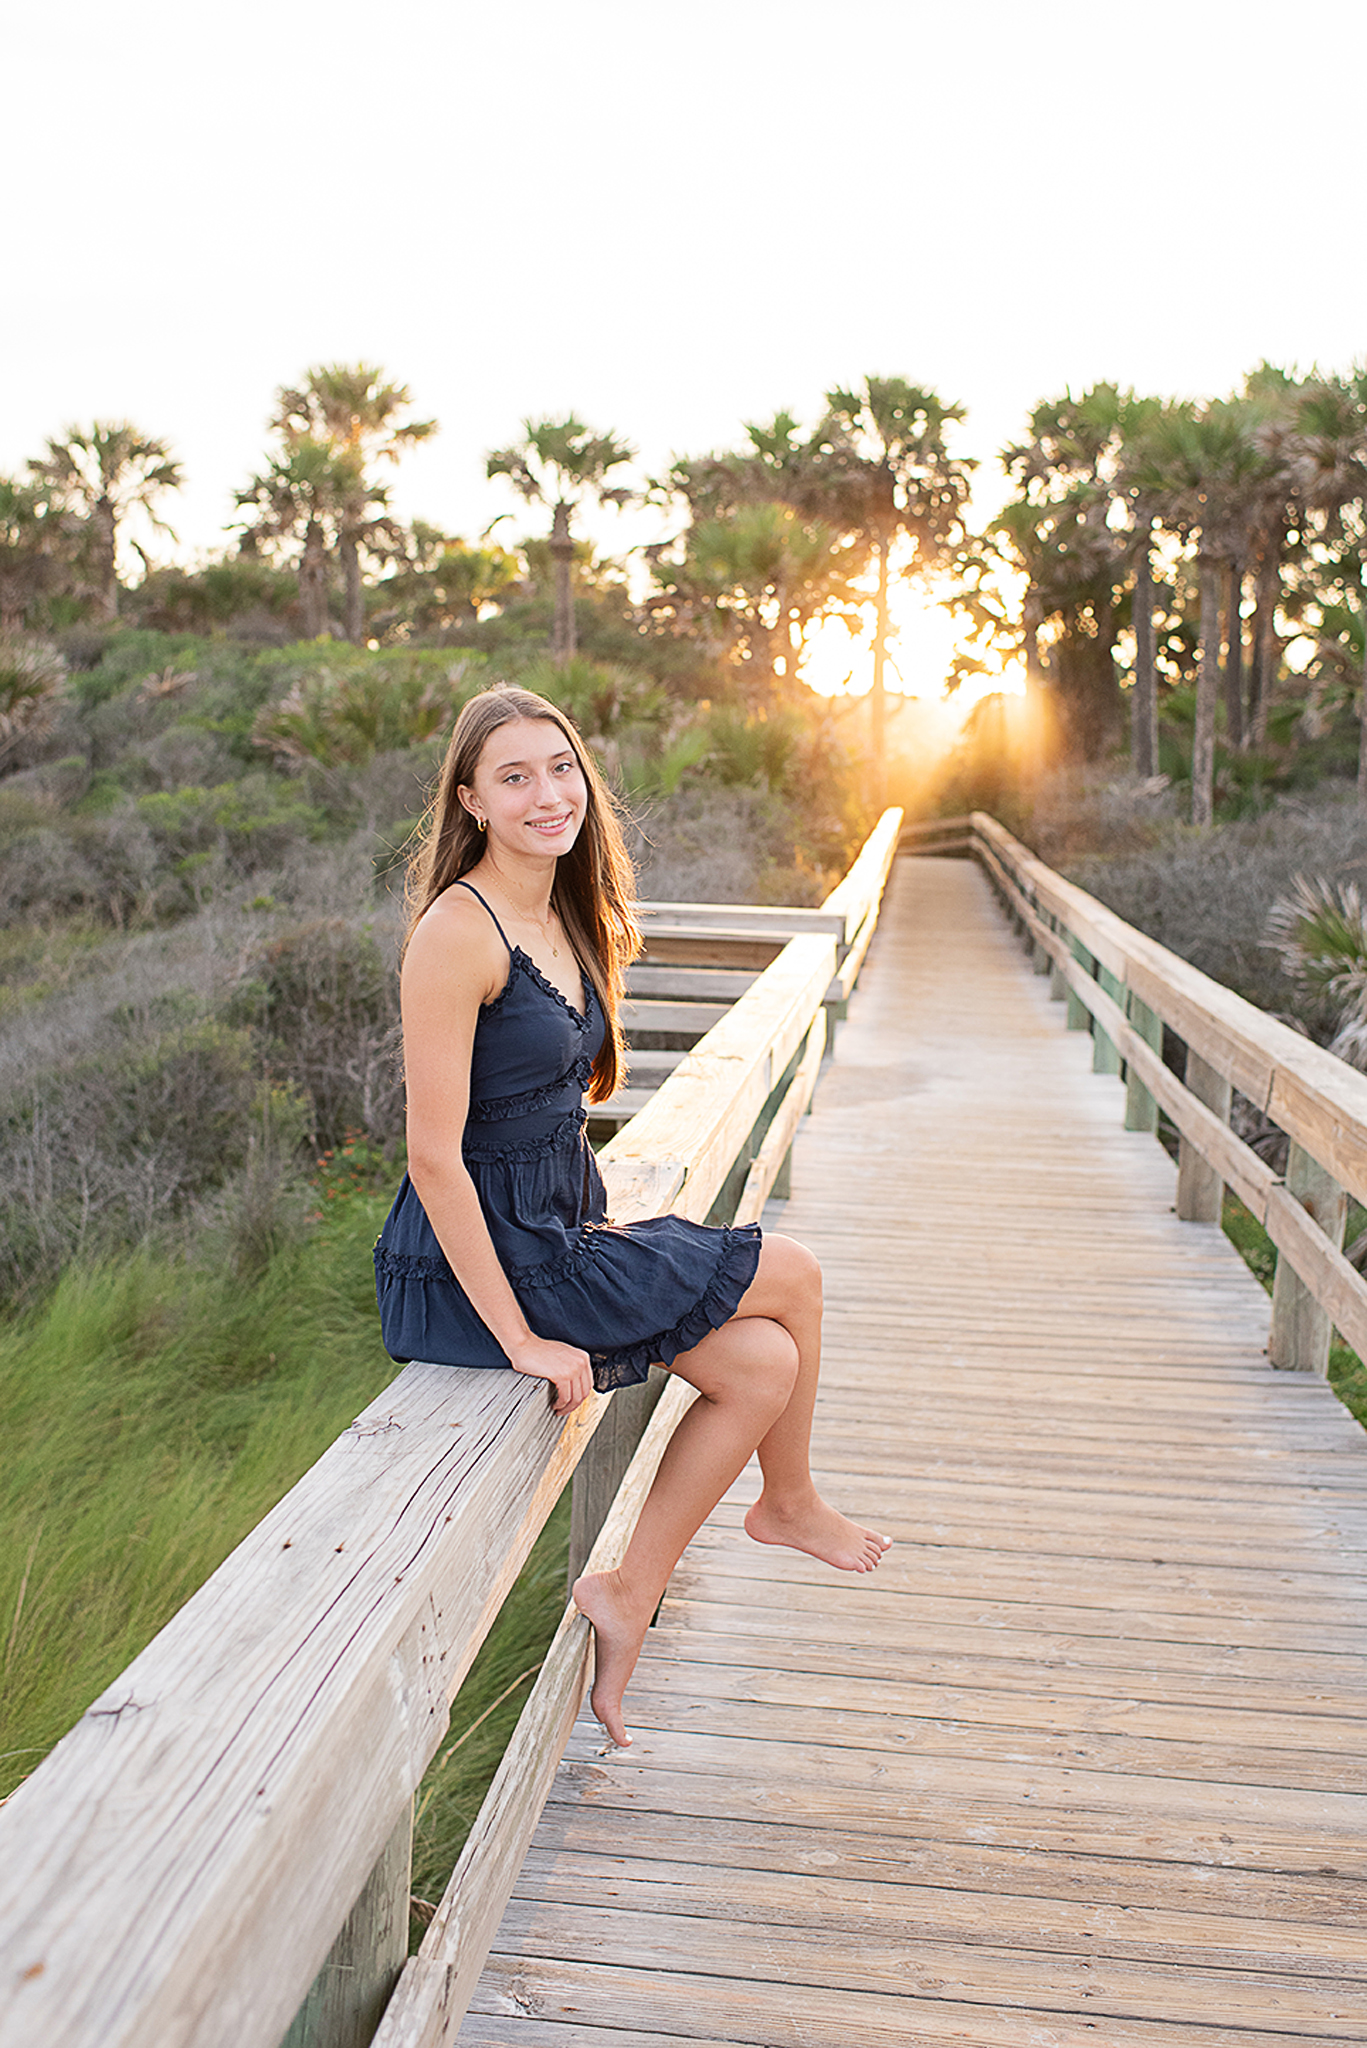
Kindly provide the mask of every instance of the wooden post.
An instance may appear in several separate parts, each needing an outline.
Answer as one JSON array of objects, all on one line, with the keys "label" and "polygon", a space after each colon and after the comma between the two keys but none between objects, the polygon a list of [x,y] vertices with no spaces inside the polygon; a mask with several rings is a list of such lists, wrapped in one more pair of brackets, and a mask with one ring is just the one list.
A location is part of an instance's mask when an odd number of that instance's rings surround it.
[{"label": "wooden post", "polygon": [[[1276,1368],[1326,1374],[1332,1330],[1329,1318],[1280,1251],[1275,1272],[1269,1358]],[[1285,1178],[1286,1191],[1295,1196],[1336,1249],[1342,1249],[1347,1210],[1346,1193],[1323,1168],[1295,1142],[1291,1143]]]},{"label": "wooden post", "polygon": [[[1094,1018],[1093,1023],[1093,1072],[1119,1075],[1121,1067],[1119,1051]],[[1126,991],[1123,982],[1098,963],[1096,974],[1099,987],[1124,1009],[1126,1002]]]},{"label": "wooden post", "polygon": [[[1222,1217],[1223,1183],[1219,1175],[1184,1135],[1180,1140],[1176,1211],[1181,1220],[1218,1225]],[[1186,1054],[1185,1083],[1188,1090],[1227,1123],[1233,1094],[1230,1082],[1189,1047]]]},{"label": "wooden post", "polygon": [[[1132,1070],[1127,1070],[1127,1090],[1125,1120],[1125,1129],[1155,1133],[1158,1129],[1158,1103]],[[1138,1035],[1161,1055],[1163,1040],[1162,1021],[1156,1014],[1130,991],[1126,1004],[1129,1021]]]},{"label": "wooden post", "polygon": [[367,2048],[384,2012],[408,1953],[414,1803],[410,1799],[279,2048]]},{"label": "wooden post", "polygon": [[787,1200],[791,1198],[792,1184],[792,1162],[793,1146],[789,1145],[776,1174],[770,1190],[770,1199],[779,1200]]},{"label": "wooden post", "polygon": [[[1081,1031],[1090,1029],[1091,1013],[1070,987],[1067,991],[1067,1004],[1066,1027],[1069,1031]],[[1069,942],[1073,956],[1088,973],[1092,972],[1094,963],[1091,955],[1076,937],[1072,937]]]},{"label": "wooden post", "polygon": [[[1062,1002],[1068,993],[1067,983],[1058,964],[1052,958],[1049,963],[1049,1000]],[[1047,920],[1052,931],[1058,936],[1061,928],[1059,919],[1049,912]]]},{"label": "wooden post", "polygon": [[662,1370],[652,1369],[648,1382],[613,1393],[607,1411],[574,1472],[571,1488],[571,1523],[569,1547],[569,1583],[580,1575],[656,1404],[669,1378]]}]

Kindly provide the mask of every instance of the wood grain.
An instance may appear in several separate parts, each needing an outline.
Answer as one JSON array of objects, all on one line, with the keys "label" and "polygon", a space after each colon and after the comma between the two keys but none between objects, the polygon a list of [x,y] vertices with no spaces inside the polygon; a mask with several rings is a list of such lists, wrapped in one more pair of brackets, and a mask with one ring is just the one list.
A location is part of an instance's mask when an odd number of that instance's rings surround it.
[{"label": "wood grain", "polygon": [[[684,1556],[627,1700],[636,1746],[616,1755],[580,1720],[460,2038],[489,2048],[668,2048],[669,2043],[978,2043],[983,2048],[1250,2048],[1367,2040],[1361,1917],[1367,1906],[1367,1776],[1357,1732],[1367,1703],[1367,1462],[1361,1433],[1321,1381],[1268,1368],[1269,1301],[1221,1233],[1177,1218],[1175,1169],[1150,1134],[1123,1129],[1126,1087],[1091,1064],[971,864],[928,857],[900,863],[832,1062],[794,1142],[793,1196],[765,1216],[819,1251],[827,1283],[827,1354],[813,1460],[824,1489],[897,1538],[877,1574],[851,1579],[798,1554],[749,1544],[740,1521],[757,1476],[744,1474]],[[1182,1086],[1068,950],[1067,958],[1144,1089]],[[1110,973],[1124,966],[1104,919],[1086,937]],[[1241,1167],[1255,1197],[1276,1216],[1284,1191]]]}]

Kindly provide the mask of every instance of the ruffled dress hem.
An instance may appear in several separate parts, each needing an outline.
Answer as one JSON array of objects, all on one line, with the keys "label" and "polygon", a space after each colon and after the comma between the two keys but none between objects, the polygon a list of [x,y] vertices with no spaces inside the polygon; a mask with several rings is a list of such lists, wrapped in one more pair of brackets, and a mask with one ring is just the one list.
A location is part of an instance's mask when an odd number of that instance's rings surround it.
[{"label": "ruffled dress hem", "polygon": [[595,1389],[603,1393],[645,1381],[652,1363],[671,1367],[678,1356],[694,1347],[702,1338],[729,1321],[755,1277],[762,1247],[761,1226],[753,1224],[723,1227],[721,1255],[711,1281],[697,1303],[669,1329],[642,1342],[590,1354]]}]

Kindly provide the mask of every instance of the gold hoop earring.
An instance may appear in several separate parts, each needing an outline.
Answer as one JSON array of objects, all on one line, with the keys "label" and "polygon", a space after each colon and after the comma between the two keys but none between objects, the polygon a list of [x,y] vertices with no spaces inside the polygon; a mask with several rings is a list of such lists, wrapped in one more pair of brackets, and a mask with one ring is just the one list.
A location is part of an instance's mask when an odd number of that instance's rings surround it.
[{"label": "gold hoop earring", "polygon": [[487,819],[480,816],[477,820],[478,829],[482,832],[487,832]]}]

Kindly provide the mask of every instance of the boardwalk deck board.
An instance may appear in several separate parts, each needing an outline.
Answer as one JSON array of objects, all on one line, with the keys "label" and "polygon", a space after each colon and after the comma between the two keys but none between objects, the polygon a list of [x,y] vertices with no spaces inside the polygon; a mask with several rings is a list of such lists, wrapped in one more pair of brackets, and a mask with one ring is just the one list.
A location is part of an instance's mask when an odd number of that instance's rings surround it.
[{"label": "boardwalk deck board", "polygon": [[813,1458],[826,1488],[897,1537],[878,1574],[854,1580],[745,1538],[739,1522],[752,1474],[724,1502],[681,1563],[628,1699],[635,1747],[607,1752],[594,1723],[580,1722],[460,2038],[470,2048],[799,2048],[957,2043],[975,2048],[1259,2048],[1367,2042],[1367,1774],[1360,1731],[1367,1702],[1367,1442],[1324,1384],[1267,1366],[1268,1298],[1218,1231],[1176,1219],[1175,1170],[1151,1136],[1124,1130],[1120,1081],[1092,1073],[1087,1037],[1068,1033],[971,864],[926,859],[898,867],[861,986],[794,1154],[793,1196],[765,1218],[814,1246],[827,1272],[829,1348]]}]

